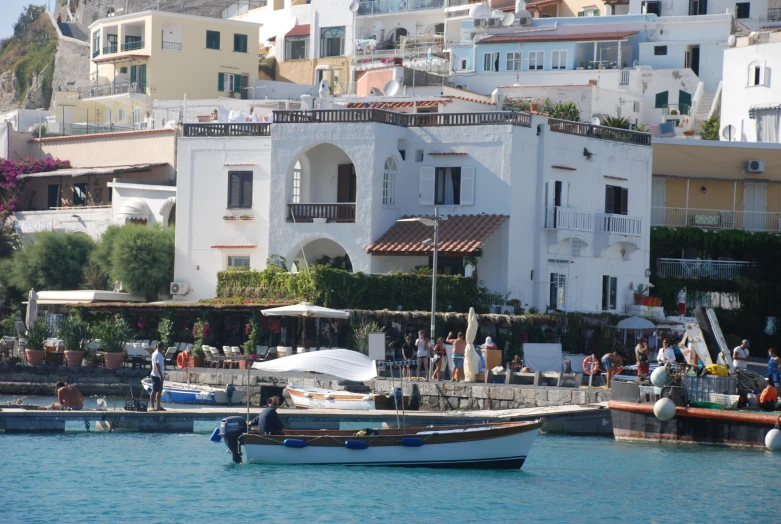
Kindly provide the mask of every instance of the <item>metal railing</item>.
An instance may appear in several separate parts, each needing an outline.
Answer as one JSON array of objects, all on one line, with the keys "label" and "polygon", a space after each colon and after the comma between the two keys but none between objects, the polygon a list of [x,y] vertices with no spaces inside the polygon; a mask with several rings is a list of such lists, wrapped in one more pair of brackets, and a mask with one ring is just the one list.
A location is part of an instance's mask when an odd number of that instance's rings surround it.
[{"label": "metal railing", "polygon": [[141,41],[131,42],[126,42],[122,44],[121,49],[123,52],[128,51],[132,51],[136,50],[143,49],[146,43],[142,40]]},{"label": "metal railing", "polygon": [[620,79],[620,85],[628,85],[630,81],[630,70],[628,69],[623,69],[621,70]]},{"label": "metal railing", "polygon": [[316,218],[329,222],[354,223],[356,214],[356,203],[295,203],[293,204],[288,204],[288,222],[315,222]]},{"label": "metal railing", "polygon": [[660,258],[657,261],[657,273],[659,277],[668,278],[693,279],[699,279],[704,278],[722,280],[733,280],[755,264],[751,262],[712,260]]},{"label": "metal railing", "polygon": [[755,231],[781,232],[781,212],[743,211],[663,207],[653,206],[651,210],[651,226],[680,227],[697,227],[703,229],[723,230],[732,229]]},{"label": "metal railing", "polygon": [[664,116],[670,115],[674,116],[676,115],[689,116],[691,113],[691,105],[687,104],[666,104],[662,107]]},{"label": "metal railing", "polygon": [[193,123],[183,125],[183,133],[185,137],[217,137],[240,136],[271,136],[271,125],[267,123]]},{"label": "metal railing", "polygon": [[641,236],[642,232],[642,219],[640,218],[621,215],[600,213],[595,214],[596,232],[634,236]]},{"label": "metal railing", "polygon": [[145,84],[140,84],[137,82],[126,84],[112,84],[78,87],[79,98],[84,99],[121,94],[145,94],[146,89]]},{"label": "metal railing", "polygon": [[545,220],[544,227],[547,229],[555,229],[577,231],[585,231],[589,232],[594,231],[594,213],[582,211],[574,208],[555,206],[546,206],[545,211]]},{"label": "metal railing", "polygon": [[168,42],[163,40],[162,43],[162,49],[171,50],[181,51],[182,45],[181,43],[177,42]]},{"label": "metal railing", "polygon": [[358,16],[414,11],[433,9],[441,9],[445,4],[445,0],[370,0],[359,2],[359,9],[357,13]]},{"label": "metal railing", "polygon": [[92,54],[92,58],[94,58],[100,55],[100,48],[95,48]]},{"label": "metal railing", "polygon": [[527,113],[513,112],[442,113],[416,114],[397,113],[378,109],[336,109],[326,110],[273,111],[273,123],[349,123],[370,122],[383,123],[405,127],[425,127],[481,125],[517,125],[527,127],[531,127],[531,115]]},{"label": "metal railing", "polygon": [[588,123],[583,123],[573,122],[555,119],[549,119],[549,123],[551,131],[587,137],[628,143],[638,145],[651,146],[651,137],[650,133],[592,125]]},{"label": "metal railing", "polygon": [[111,45],[104,46],[102,52],[104,54],[109,54],[116,53],[118,48],[117,44],[109,44]]}]

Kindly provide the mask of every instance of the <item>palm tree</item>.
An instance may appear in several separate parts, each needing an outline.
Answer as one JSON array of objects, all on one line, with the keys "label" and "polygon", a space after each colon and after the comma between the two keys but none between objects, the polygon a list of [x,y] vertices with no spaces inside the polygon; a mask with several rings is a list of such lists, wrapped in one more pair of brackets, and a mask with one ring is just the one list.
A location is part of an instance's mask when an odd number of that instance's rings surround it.
[{"label": "palm tree", "polygon": [[601,123],[602,126],[607,127],[621,129],[630,129],[630,122],[627,118],[623,117],[612,117],[608,116],[603,119]]}]

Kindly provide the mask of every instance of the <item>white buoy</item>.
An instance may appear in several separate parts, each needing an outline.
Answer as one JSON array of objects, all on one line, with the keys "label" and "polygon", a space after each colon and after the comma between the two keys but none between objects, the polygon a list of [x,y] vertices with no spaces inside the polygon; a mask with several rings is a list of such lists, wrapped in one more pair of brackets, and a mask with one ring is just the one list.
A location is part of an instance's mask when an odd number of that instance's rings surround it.
[{"label": "white buoy", "polygon": [[765,440],[765,444],[768,450],[773,451],[781,451],[781,430],[773,428],[766,435]]},{"label": "white buoy", "polygon": [[675,403],[671,399],[667,398],[662,398],[655,403],[654,408],[654,413],[657,418],[663,421],[667,421],[672,419],[675,415],[676,409]]},{"label": "white buoy", "polygon": [[651,374],[651,381],[653,385],[660,388],[666,386],[669,382],[671,378],[662,365],[654,370]]}]

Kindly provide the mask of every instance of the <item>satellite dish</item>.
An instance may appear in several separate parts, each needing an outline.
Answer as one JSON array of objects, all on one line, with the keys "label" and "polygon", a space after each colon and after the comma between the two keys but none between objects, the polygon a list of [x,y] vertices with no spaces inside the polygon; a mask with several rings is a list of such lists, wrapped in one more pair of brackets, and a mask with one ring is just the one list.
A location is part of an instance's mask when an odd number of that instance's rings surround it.
[{"label": "satellite dish", "polygon": [[471,7],[469,11],[469,17],[473,19],[484,19],[491,18],[492,12],[490,8],[486,4],[480,3],[482,4],[476,4]]},{"label": "satellite dish", "polygon": [[593,125],[597,126],[601,125],[601,119],[595,116],[590,119],[590,124]]},{"label": "satellite dish", "polygon": [[383,96],[382,90],[381,92],[380,89],[376,87],[372,87],[370,90],[370,95],[373,96]]},{"label": "satellite dish", "polygon": [[350,11],[354,13],[356,13],[359,9],[360,5],[358,1],[357,0],[353,0],[351,4],[349,6]]},{"label": "satellite dish", "polygon": [[722,132],[722,136],[725,140],[732,141],[732,140],[735,135],[735,127],[732,125],[728,125],[723,128]]},{"label": "satellite dish", "polygon": [[393,79],[386,83],[383,90],[386,96],[392,97],[397,95],[400,89],[400,85],[398,81]]},{"label": "satellite dish", "polygon": [[502,18],[502,24],[507,27],[507,26],[511,26],[515,21],[515,14],[513,13],[506,13]]}]

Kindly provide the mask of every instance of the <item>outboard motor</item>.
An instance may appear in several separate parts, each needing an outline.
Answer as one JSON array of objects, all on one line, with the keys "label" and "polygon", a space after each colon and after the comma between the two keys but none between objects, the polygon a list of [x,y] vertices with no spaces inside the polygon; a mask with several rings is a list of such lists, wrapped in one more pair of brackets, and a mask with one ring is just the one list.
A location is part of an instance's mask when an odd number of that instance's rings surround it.
[{"label": "outboard motor", "polygon": [[226,394],[228,402],[228,406],[232,406],[232,397],[235,390],[235,386],[232,384],[228,384],[226,387]]},{"label": "outboard motor", "polygon": [[220,434],[229,450],[235,463],[242,463],[242,456],[240,447],[243,443],[242,435],[247,432],[247,423],[244,417],[237,416],[233,416],[222,419],[220,427]]}]

